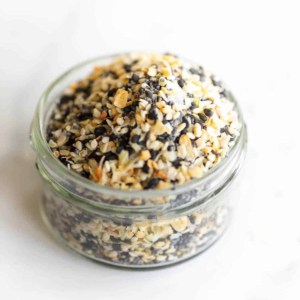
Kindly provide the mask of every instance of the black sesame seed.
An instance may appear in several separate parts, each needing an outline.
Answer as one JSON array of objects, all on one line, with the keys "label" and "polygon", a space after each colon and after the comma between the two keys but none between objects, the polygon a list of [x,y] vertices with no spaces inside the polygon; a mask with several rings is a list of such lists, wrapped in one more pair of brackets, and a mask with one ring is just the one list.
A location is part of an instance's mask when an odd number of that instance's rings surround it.
[{"label": "black sesame seed", "polygon": [[111,151],[108,152],[104,154],[105,158],[105,160],[116,160],[118,159],[118,155],[114,153]]},{"label": "black sesame seed", "polygon": [[132,219],[128,218],[124,218],[124,220],[122,220],[122,225],[127,226],[131,226],[133,222],[132,223]]},{"label": "black sesame seed", "polygon": [[117,147],[116,152],[118,154],[120,154],[123,149],[124,151],[124,147],[125,146],[121,145]]},{"label": "black sesame seed", "polygon": [[139,104],[139,101],[136,101],[134,102],[130,105],[129,105],[124,108],[123,107],[123,111],[127,114],[131,113],[129,112],[134,112]]},{"label": "black sesame seed", "polygon": [[147,217],[147,219],[152,220],[157,220],[157,214],[148,214]]},{"label": "black sesame seed", "polygon": [[95,159],[98,163],[100,160],[100,155],[97,154],[96,151],[93,151],[90,155],[89,153],[89,157],[88,155],[89,159]]},{"label": "black sesame seed", "polygon": [[90,175],[90,173],[85,171],[84,171],[80,173],[81,177],[82,175],[83,177],[88,179]]},{"label": "black sesame seed", "polygon": [[133,148],[129,145],[127,145],[125,149],[129,152],[129,155],[131,155],[135,152]]},{"label": "black sesame seed", "polygon": [[118,140],[119,136],[113,133],[110,135],[110,140],[113,141]]},{"label": "black sesame seed", "polygon": [[182,161],[178,158],[172,162],[172,165],[177,168],[181,166],[180,161]]},{"label": "black sesame seed", "polygon": [[182,88],[183,88],[185,83],[183,79],[181,77],[178,81],[178,85]]},{"label": "black sesame seed", "polygon": [[63,111],[60,118],[54,117],[54,114],[53,117],[56,121],[57,120],[65,121],[65,120],[68,116],[71,111],[71,108],[69,107],[67,107],[67,109]]},{"label": "black sesame seed", "polygon": [[163,133],[165,134],[158,135],[156,139],[159,141],[164,142],[168,140],[170,136],[168,133]]},{"label": "black sesame seed", "polygon": [[196,108],[196,103],[194,102],[192,102],[190,106],[190,109],[192,109]]},{"label": "black sesame seed", "polygon": [[194,224],[195,224],[196,218],[195,216],[191,215],[189,216],[188,216],[191,223]]},{"label": "black sesame seed", "polygon": [[142,171],[147,174],[147,172],[148,174],[150,169],[147,163],[146,161],[143,167],[142,166]]},{"label": "black sesame seed", "polygon": [[132,110],[133,112],[133,106],[131,105],[126,106],[124,109],[123,107],[123,111],[127,114],[129,114]]},{"label": "black sesame seed", "polygon": [[94,250],[98,249],[97,248],[97,244],[92,240],[88,240],[87,242],[82,243],[82,245],[83,251]]},{"label": "black sesame seed", "polygon": [[157,120],[158,118],[158,116],[155,110],[155,108],[151,108],[148,114],[148,118],[151,120]]},{"label": "black sesame seed", "polygon": [[[83,214],[78,214],[74,217],[79,220],[80,223],[81,221],[85,223],[89,223],[91,220],[91,216],[85,213],[81,213]],[[92,239],[93,239],[93,236],[89,237]]]},{"label": "black sesame seed", "polygon": [[204,122],[208,121],[207,120],[207,116],[201,113],[199,113],[199,118]]},{"label": "black sesame seed", "polygon": [[199,72],[197,69],[193,68],[191,68],[190,71],[192,74],[198,74]]},{"label": "black sesame seed", "polygon": [[[111,203],[112,205],[127,206],[128,204],[128,202],[124,200],[116,199],[112,200]],[[117,222],[115,221],[114,221],[115,223]],[[112,240],[112,237],[111,238]]]},{"label": "black sesame seed", "polygon": [[154,161],[157,156],[159,152],[160,151],[157,151],[152,149],[150,151],[152,161],[153,159]]},{"label": "black sesame seed", "polygon": [[181,135],[184,134],[188,133],[187,132],[187,128],[186,128],[181,131]]},{"label": "black sesame seed", "polygon": [[173,145],[169,145],[167,148],[168,151],[173,151],[177,148]]},{"label": "black sesame seed", "polygon": [[146,90],[145,93],[146,97],[151,99],[152,101],[153,99],[153,95],[150,91]]},{"label": "black sesame seed", "polygon": [[213,112],[209,109],[204,109],[204,112],[206,116],[211,117],[213,114]]},{"label": "black sesame seed", "polygon": [[220,133],[226,133],[226,134],[231,136],[232,135],[229,131],[229,129],[227,125],[226,126],[220,129]]},{"label": "black sesame seed", "polygon": [[69,162],[66,157],[61,157],[59,158],[61,162],[65,165],[68,165]]},{"label": "black sesame seed", "polygon": [[123,64],[125,65],[123,67],[126,72],[130,72],[131,70],[131,65],[127,64]]},{"label": "black sesame seed", "polygon": [[186,124],[186,127],[184,128],[188,128],[190,126],[190,122],[188,118],[185,116],[182,118],[182,122]]},{"label": "black sesame seed", "polygon": [[121,245],[116,243],[114,243],[113,245],[112,243],[112,248],[116,251],[120,251],[121,249]]},{"label": "black sesame seed", "polygon": [[77,94],[78,93],[82,93],[86,96],[90,94],[90,86],[85,86],[87,87],[80,87],[76,89]]},{"label": "black sesame seed", "polygon": [[201,80],[202,79],[203,73],[203,69],[200,65],[198,68],[199,69],[193,68],[191,68],[190,71],[192,74],[196,74],[200,76]]},{"label": "black sesame seed", "polygon": [[87,119],[93,118],[93,116],[91,112],[89,111],[85,111],[81,112],[78,116],[78,120],[80,121],[83,121]]},{"label": "black sesame seed", "polygon": [[195,124],[195,119],[196,119],[194,115],[191,114],[190,117],[191,124]]},{"label": "black sesame seed", "polygon": [[133,135],[131,139],[132,142],[138,144],[140,140],[141,136],[140,138],[140,135]]},{"label": "black sesame seed", "polygon": [[175,248],[181,250],[179,249],[187,248],[189,243],[190,243],[193,237],[193,234],[189,233],[183,233],[179,238],[172,240],[172,242]]},{"label": "black sesame seed", "polygon": [[227,90],[224,89],[224,90],[220,92],[220,96],[227,98],[229,98],[229,94]]},{"label": "black sesame seed", "polygon": [[[110,236],[110,240],[115,243],[120,243],[121,241],[121,240],[112,236]],[[118,225],[122,223],[118,222],[116,221],[118,220],[114,220],[114,223],[118,224]]]},{"label": "black sesame seed", "polygon": [[110,90],[109,91],[107,95],[109,97],[114,97],[115,93],[116,95],[117,88],[114,88]]},{"label": "black sesame seed", "polygon": [[143,143],[143,145],[147,145],[146,144],[149,139],[150,135],[150,131],[148,131],[145,136]]},{"label": "black sesame seed", "polygon": [[160,180],[160,178],[153,178],[149,180],[146,188],[148,189],[152,189],[156,187],[158,184]]},{"label": "black sesame seed", "polygon": [[137,74],[133,73],[131,78],[133,82],[134,81],[136,83],[140,82],[139,81],[139,76]]},{"label": "black sesame seed", "polygon": [[131,240],[126,238],[127,239],[122,240],[122,242],[127,244],[131,244]]},{"label": "black sesame seed", "polygon": [[101,126],[99,127],[97,127],[94,131],[95,136],[97,137],[102,135],[107,132],[107,129],[105,127]]},{"label": "black sesame seed", "polygon": [[64,95],[60,98],[59,105],[62,105],[68,103],[70,101],[74,101],[75,98],[74,95]]},{"label": "black sesame seed", "polygon": [[128,264],[130,257],[129,253],[127,252],[120,252],[119,255],[119,259],[120,261],[125,263]]},{"label": "black sesame seed", "polygon": [[75,142],[75,137],[74,136],[70,136],[68,139],[68,140],[65,144],[65,146],[72,146]]}]

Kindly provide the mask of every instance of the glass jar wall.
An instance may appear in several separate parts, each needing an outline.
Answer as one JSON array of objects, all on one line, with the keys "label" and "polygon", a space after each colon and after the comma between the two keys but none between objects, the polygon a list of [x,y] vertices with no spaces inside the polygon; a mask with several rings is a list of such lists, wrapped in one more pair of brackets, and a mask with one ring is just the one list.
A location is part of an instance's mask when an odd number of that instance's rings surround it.
[{"label": "glass jar wall", "polygon": [[57,159],[53,156],[45,138],[47,122],[51,111],[62,92],[69,84],[82,77],[96,64],[104,64],[111,61],[112,57],[106,57],[83,63],[70,70],[55,81],[47,90],[42,97],[36,111],[32,126],[31,138],[33,147],[37,154],[37,167],[44,180],[44,189],[41,205],[43,218],[51,232],[62,241],[75,250],[84,255],[93,259],[119,266],[144,268],[167,265],[181,261],[205,250],[219,238],[227,227],[229,223],[235,199],[235,189],[233,184],[244,159],[247,139],[246,128],[239,107],[231,94],[229,99],[234,102],[239,115],[241,126],[240,135],[228,155],[215,167],[210,170],[200,179],[196,179],[171,189],[160,190],[126,191],[101,186],[84,178],[67,168]]}]

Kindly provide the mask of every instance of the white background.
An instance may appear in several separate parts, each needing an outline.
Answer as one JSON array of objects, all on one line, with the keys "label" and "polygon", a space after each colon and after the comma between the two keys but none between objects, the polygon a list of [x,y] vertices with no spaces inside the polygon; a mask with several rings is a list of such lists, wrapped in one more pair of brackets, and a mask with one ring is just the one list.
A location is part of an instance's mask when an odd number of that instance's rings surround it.
[{"label": "white background", "polygon": [[[298,1],[162,1],[112,1],[25,1],[0,1],[0,299],[109,299],[185,299],[280,300],[300,299],[300,220],[299,173],[300,138],[299,134],[300,54],[299,38],[300,20]],[[241,103],[249,130],[249,149],[241,186],[241,196],[232,226],[225,236],[207,252],[185,263],[169,268],[151,271],[130,271],[111,268],[83,258],[59,245],[47,232],[41,220],[38,209],[41,182],[34,167],[34,154],[29,145],[28,138],[30,122],[38,99],[42,92],[55,77],[81,60],[100,55],[130,50],[148,50],[171,51],[201,63],[225,80]]]}]

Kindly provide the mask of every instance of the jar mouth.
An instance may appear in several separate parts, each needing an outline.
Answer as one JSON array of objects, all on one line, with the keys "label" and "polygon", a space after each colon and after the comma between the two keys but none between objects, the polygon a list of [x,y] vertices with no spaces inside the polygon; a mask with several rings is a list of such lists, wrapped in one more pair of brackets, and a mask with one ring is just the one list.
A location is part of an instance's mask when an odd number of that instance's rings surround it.
[{"label": "jar mouth", "polygon": [[234,104],[234,108],[238,115],[241,126],[239,135],[226,156],[215,166],[210,169],[199,179],[193,179],[185,183],[177,185],[171,188],[163,189],[159,190],[155,189],[139,190],[126,190],[118,189],[107,186],[101,185],[86,178],[69,169],[54,156],[46,140],[45,115],[45,111],[52,103],[46,103],[50,94],[56,86],[74,72],[91,63],[96,63],[101,60],[105,60],[112,59],[118,56],[126,53],[97,57],[78,64],[68,70],[51,83],[42,95],[37,106],[31,129],[31,142],[34,149],[37,153],[40,159],[47,162],[47,165],[51,166],[51,169],[55,169],[55,174],[61,178],[67,178],[75,184],[95,193],[100,193],[104,195],[128,198],[134,197],[139,198],[164,197],[184,193],[205,184],[209,181],[218,176],[241,150],[241,144],[245,143],[247,136],[246,128],[240,107],[232,94],[229,90],[229,100]]}]

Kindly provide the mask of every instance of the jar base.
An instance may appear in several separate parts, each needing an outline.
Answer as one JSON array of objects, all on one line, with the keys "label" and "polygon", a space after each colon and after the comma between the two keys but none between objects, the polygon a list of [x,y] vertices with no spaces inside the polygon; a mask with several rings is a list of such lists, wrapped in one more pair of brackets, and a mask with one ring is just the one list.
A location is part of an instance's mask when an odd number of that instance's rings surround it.
[{"label": "jar base", "polygon": [[136,265],[132,264],[124,264],[115,262],[90,255],[74,247],[63,238],[59,232],[50,222],[46,212],[45,207],[43,203],[43,198],[40,201],[40,212],[44,223],[51,235],[59,242],[68,249],[70,249],[76,253],[81,255],[91,260],[113,267],[128,269],[135,269],[139,270],[146,269],[158,269],[175,265],[182,263],[191,259],[195,257],[204,252],[216,243],[223,235],[226,231],[229,225],[231,218],[229,217],[226,222],[222,227],[222,230],[219,231],[218,234],[213,237],[200,247],[199,247],[187,255],[186,255],[174,260],[160,263]]}]

